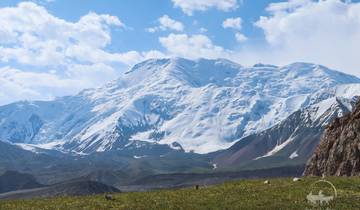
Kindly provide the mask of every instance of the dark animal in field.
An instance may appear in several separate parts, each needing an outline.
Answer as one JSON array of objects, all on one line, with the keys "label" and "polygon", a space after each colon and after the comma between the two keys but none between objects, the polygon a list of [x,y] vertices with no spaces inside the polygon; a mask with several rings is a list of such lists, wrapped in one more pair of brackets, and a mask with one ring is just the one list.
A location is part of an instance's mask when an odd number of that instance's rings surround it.
[{"label": "dark animal in field", "polygon": [[115,200],[113,196],[114,195],[106,194],[105,197],[106,200],[109,201]]}]

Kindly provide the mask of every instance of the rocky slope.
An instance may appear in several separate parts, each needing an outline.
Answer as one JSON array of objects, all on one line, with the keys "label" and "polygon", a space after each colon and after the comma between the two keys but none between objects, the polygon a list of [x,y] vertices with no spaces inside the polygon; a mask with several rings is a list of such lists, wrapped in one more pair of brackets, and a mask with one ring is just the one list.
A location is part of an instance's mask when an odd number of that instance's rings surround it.
[{"label": "rocky slope", "polygon": [[354,111],[351,113],[341,118],[337,118],[327,127],[319,145],[307,165],[304,174],[310,176],[320,176],[324,175],[329,176],[360,176],[360,101],[359,101]]}]

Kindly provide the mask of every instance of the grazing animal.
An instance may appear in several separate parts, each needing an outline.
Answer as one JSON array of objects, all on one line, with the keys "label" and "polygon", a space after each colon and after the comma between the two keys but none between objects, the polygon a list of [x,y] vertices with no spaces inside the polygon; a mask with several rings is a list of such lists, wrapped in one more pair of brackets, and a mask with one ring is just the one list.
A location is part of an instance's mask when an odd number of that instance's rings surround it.
[{"label": "grazing animal", "polygon": [[195,189],[198,190],[199,190],[199,185],[195,185]]},{"label": "grazing animal", "polygon": [[270,181],[269,180],[265,180],[264,183],[265,184],[270,184]]},{"label": "grazing animal", "polygon": [[111,201],[114,200],[113,196],[109,194],[107,194],[106,193],[105,198],[107,201]]},{"label": "grazing animal", "polygon": [[294,179],[293,177],[293,182],[296,182],[301,181],[301,178],[295,177]]}]

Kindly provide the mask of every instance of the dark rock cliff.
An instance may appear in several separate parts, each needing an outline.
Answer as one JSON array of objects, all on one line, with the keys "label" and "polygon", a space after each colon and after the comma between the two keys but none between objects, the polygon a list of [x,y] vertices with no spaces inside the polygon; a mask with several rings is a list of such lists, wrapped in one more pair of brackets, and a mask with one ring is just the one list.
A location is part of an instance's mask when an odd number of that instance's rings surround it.
[{"label": "dark rock cliff", "polygon": [[307,164],[304,173],[307,176],[320,176],[324,175],[329,176],[360,176],[360,100],[356,106],[353,112],[341,118],[337,118],[328,126],[323,135],[320,143]]}]

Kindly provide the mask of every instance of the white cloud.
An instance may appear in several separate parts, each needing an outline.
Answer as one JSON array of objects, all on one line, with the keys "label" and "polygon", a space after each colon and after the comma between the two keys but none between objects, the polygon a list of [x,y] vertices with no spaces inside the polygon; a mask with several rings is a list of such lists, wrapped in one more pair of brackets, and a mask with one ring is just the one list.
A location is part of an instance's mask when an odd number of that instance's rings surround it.
[{"label": "white cloud", "polygon": [[143,59],[147,59],[162,58],[167,57],[169,56],[159,51],[155,50],[151,50],[151,51],[144,52],[142,53]]},{"label": "white cloud", "polygon": [[244,42],[248,40],[248,38],[243,34],[238,32],[238,33],[235,34],[235,37],[238,42]]},{"label": "white cloud", "polygon": [[224,11],[228,11],[236,9],[238,7],[237,0],[172,0],[173,3],[175,7],[177,7],[181,8],[184,13],[188,15],[192,15],[194,11],[205,11],[211,8],[215,8]]},{"label": "white cloud", "polygon": [[106,48],[111,42],[111,28],[125,29],[127,27],[117,17],[105,14],[101,15],[91,12],[74,22],[66,21],[50,14],[44,7],[32,2],[21,2],[17,6],[0,8],[0,66],[12,66],[0,68],[0,105],[22,99],[48,99],[58,96],[73,94],[85,88],[95,87],[115,78],[126,68],[147,58],[164,56],[161,52],[155,51],[143,52],[131,51],[120,53],[107,52]]},{"label": "white cloud", "polygon": [[200,34],[190,36],[186,34],[171,34],[166,37],[160,37],[159,40],[162,45],[167,51],[171,56],[175,56],[189,58],[193,59],[200,58],[220,58],[220,57],[224,58],[229,56],[230,52],[226,50],[221,47],[214,44],[207,36]]},{"label": "white cloud", "polygon": [[164,15],[158,19],[158,21],[160,25],[155,27],[149,28],[147,30],[148,32],[153,33],[157,31],[173,30],[176,31],[183,31],[184,29],[184,25],[179,21],[174,20],[169,17],[168,15]]},{"label": "white cloud", "polygon": [[[35,91],[30,88],[25,88],[20,84],[14,82],[6,78],[3,78],[3,76],[0,76],[0,90],[1,88],[0,95],[0,105],[15,101],[27,99],[29,99],[39,98],[44,97],[41,94]],[[0,69],[0,73],[3,74],[4,72],[4,68]]]},{"label": "white cloud", "polygon": [[225,20],[224,20],[222,24],[223,28],[228,29],[226,28],[234,29],[236,31],[235,35],[235,39],[240,43],[246,42],[249,39],[242,33],[240,33],[240,32],[242,28],[242,19],[239,17],[235,18],[229,18]]},{"label": "white cloud", "polygon": [[360,46],[360,3],[345,2],[340,0],[314,1],[306,0],[294,0],[286,2],[270,4],[267,10],[271,13],[268,16],[262,17],[256,22],[256,26],[263,30],[269,47],[259,47],[253,48],[247,47],[238,52],[237,59],[244,63],[249,62],[264,62],[283,65],[291,62],[300,61],[319,63],[337,69],[360,76],[360,60],[358,57]]},{"label": "white cloud", "polygon": [[73,80],[77,80],[79,81],[81,85],[77,84],[82,88],[89,88],[102,85],[104,82],[112,80],[118,76],[117,72],[110,66],[102,63],[99,63],[90,65],[75,64],[69,67],[69,70],[65,73],[67,74],[67,78],[71,78]]},{"label": "white cloud", "polygon": [[312,0],[288,0],[290,1],[276,3],[272,3],[268,6],[266,10],[270,12],[278,12],[285,11],[292,12],[296,9],[301,7],[307,4],[312,2]]},{"label": "white cloud", "polygon": [[3,104],[20,100],[48,100],[54,98],[58,94],[68,93],[73,93],[74,89],[79,90],[84,87],[80,85],[81,80],[72,79],[66,78],[60,78],[59,76],[49,73],[44,73],[28,72],[8,67],[0,68],[0,87],[1,91],[0,96],[0,104]]},{"label": "white cloud", "polygon": [[208,32],[208,29],[203,27],[201,27],[200,29],[199,27],[199,32],[204,33]]},{"label": "white cloud", "polygon": [[[5,38],[0,41],[3,46],[0,47],[0,58],[2,62],[7,62],[12,60],[21,64],[37,66],[59,65],[66,63],[69,59],[73,59],[72,54],[66,53],[75,45],[84,47],[87,49],[94,49],[86,53],[89,54],[92,52],[97,53],[107,46],[111,41],[110,28],[111,26],[123,28],[125,26],[117,17],[108,15],[99,15],[94,13],[90,13],[80,18],[79,22],[68,22],[51,15],[47,12],[45,8],[31,2],[19,3],[17,7],[0,8],[0,26],[1,24],[0,35]],[[114,60],[118,62],[123,62],[123,60]],[[103,55],[111,56],[109,53]]]},{"label": "white cloud", "polygon": [[[112,66],[103,63],[89,64],[77,64],[73,63],[66,67],[66,71],[62,72],[52,69],[47,72],[35,72],[16,69],[8,66],[0,68],[0,105],[21,100],[49,100],[59,96],[70,95],[80,91],[86,88],[92,88],[103,84],[119,76],[119,72],[115,70]],[[137,63],[138,59],[141,60],[153,58],[162,58],[167,56],[158,51],[151,51],[140,53],[131,50],[131,52],[124,54],[122,59],[127,60],[134,60],[133,63]]]},{"label": "white cloud", "polygon": [[160,16],[159,21],[161,25],[160,27],[162,27],[166,29],[171,29],[177,31],[183,31],[184,29],[184,27],[182,23],[178,21],[176,21],[170,18],[169,16],[165,15],[161,17]]},{"label": "white cloud", "polygon": [[241,30],[242,28],[242,19],[239,17],[235,18],[229,18],[223,21],[223,25],[222,23],[223,28],[231,28],[237,30]]},{"label": "white cloud", "polygon": [[150,27],[152,28],[147,28],[146,31],[150,33],[154,33],[158,31],[158,27]]}]

